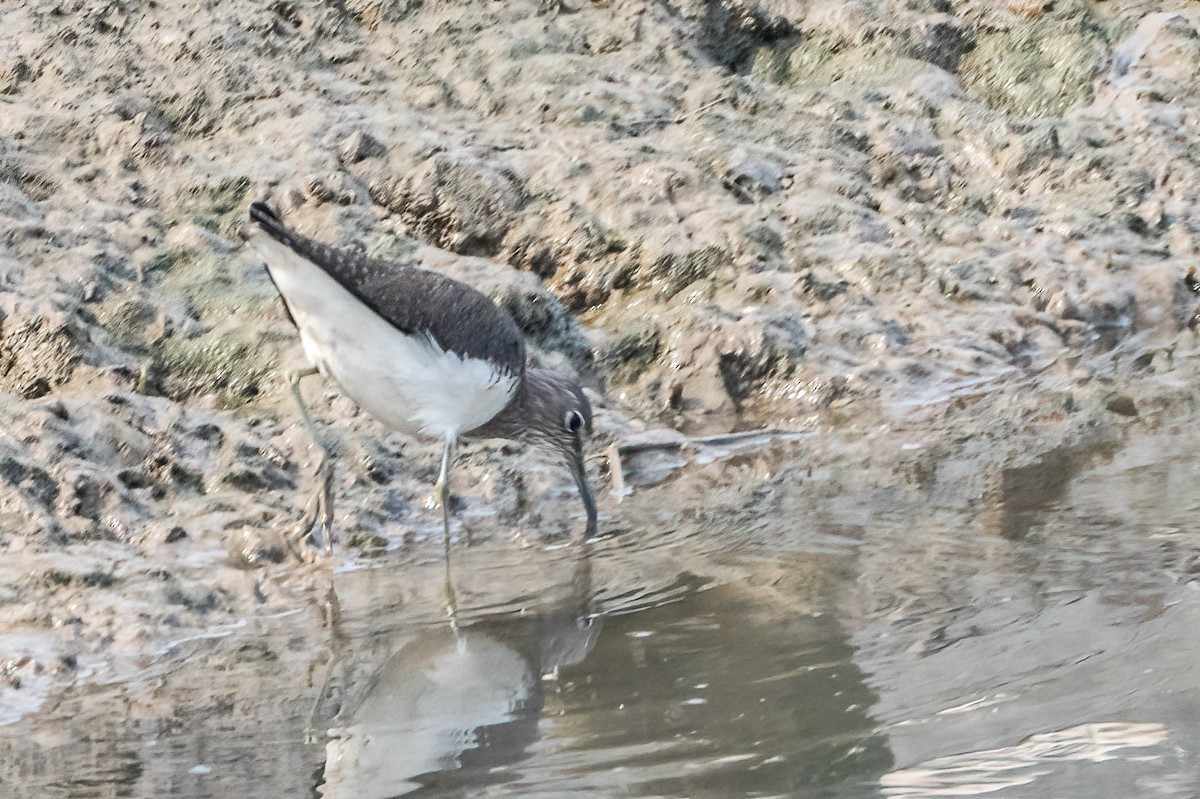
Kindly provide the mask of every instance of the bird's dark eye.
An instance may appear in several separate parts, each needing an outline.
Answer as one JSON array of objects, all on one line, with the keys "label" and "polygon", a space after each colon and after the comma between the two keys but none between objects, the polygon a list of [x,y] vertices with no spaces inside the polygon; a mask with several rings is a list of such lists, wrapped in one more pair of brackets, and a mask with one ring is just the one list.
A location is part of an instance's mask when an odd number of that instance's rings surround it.
[{"label": "bird's dark eye", "polygon": [[579,432],[583,426],[584,420],[582,414],[575,410],[569,410],[565,415],[564,424],[566,429],[573,434]]}]

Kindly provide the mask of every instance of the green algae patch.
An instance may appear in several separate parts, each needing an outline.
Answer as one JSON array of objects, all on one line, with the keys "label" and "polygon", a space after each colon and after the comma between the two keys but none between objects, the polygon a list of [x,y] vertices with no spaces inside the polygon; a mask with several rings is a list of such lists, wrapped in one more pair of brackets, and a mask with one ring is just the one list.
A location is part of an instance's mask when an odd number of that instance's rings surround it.
[{"label": "green algae patch", "polygon": [[222,179],[215,183],[205,183],[189,187],[183,194],[179,207],[184,218],[204,229],[235,242],[244,222],[247,207],[246,196],[253,182],[246,176],[235,176]]},{"label": "green algae patch", "polygon": [[255,336],[253,341],[240,338],[231,332],[214,332],[195,339],[177,339],[166,341],[156,356],[155,365],[161,385],[167,396],[178,399],[200,395],[213,395],[219,408],[232,408],[244,405],[259,396],[268,377],[276,369],[276,360],[273,352],[262,347]]},{"label": "green algae patch", "polygon": [[[199,234],[199,244],[175,243],[154,253],[142,266],[142,284],[136,292],[111,303],[98,314],[113,344],[134,355],[147,358],[136,390],[182,399],[212,395],[220,408],[243,407],[260,394],[260,386],[276,364],[276,348],[262,344],[263,318],[273,298],[268,286],[246,281],[238,255],[202,247],[204,234]],[[231,195],[227,202],[237,204]]]},{"label": "green algae patch", "polygon": [[858,89],[905,84],[931,69],[931,63],[904,56],[885,43],[879,43],[847,48],[823,38],[816,38],[788,49],[786,68],[781,68],[778,62],[778,55],[764,54],[762,65],[764,76],[786,76],[785,82],[799,89],[815,90],[834,89],[841,87]]},{"label": "green algae patch", "polygon": [[1093,81],[1106,63],[1109,33],[1084,2],[1068,3],[1042,18],[1014,23],[1011,28],[981,33],[974,50],[963,58],[959,69],[964,84],[990,106],[1019,117],[1032,118],[1061,116],[1069,107],[1090,102],[1093,96]]},{"label": "green algae patch", "polygon": [[732,256],[725,247],[710,245],[686,252],[666,252],[659,256],[650,268],[650,275],[659,286],[663,297],[672,297],[694,282],[712,277],[719,268],[732,262]]}]

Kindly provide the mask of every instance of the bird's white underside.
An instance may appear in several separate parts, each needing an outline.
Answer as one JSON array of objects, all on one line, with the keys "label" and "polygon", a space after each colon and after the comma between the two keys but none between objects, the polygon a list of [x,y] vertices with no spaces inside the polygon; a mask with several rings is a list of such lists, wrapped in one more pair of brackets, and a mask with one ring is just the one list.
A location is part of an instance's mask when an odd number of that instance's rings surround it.
[{"label": "bird's white underside", "polygon": [[254,235],[250,242],[264,259],[297,324],[303,348],[310,362],[369,414],[391,428],[411,434],[420,434],[446,439],[468,431],[490,420],[505,407],[517,387],[517,378],[498,374],[488,362],[447,352],[428,336],[413,336],[402,333],[362,303],[316,265],[261,232]]}]

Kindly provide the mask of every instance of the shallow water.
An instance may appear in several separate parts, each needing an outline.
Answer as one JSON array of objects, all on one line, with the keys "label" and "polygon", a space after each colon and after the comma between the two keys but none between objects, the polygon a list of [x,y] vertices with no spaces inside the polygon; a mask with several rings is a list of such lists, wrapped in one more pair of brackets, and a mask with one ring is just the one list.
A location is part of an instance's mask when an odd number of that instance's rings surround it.
[{"label": "shallow water", "polygon": [[[452,550],[448,565],[437,546],[317,569],[309,602],[174,643],[131,674],[99,669],[0,728],[0,780],[20,796],[639,797],[1195,796],[1200,785],[1200,642],[1198,499],[1193,490],[1200,464],[1191,419],[1100,430],[992,476],[981,493],[969,479],[970,458],[941,458],[919,492],[871,478],[856,491],[829,496],[826,487],[855,481],[855,464],[836,465],[836,479],[811,478],[784,443],[769,452],[727,454],[719,468],[694,466],[639,490],[606,526],[612,534],[586,545],[546,546],[499,538]],[[736,479],[753,488],[721,495],[722,513],[708,514],[699,497]],[[668,497],[689,499],[688,512],[671,511]]]}]

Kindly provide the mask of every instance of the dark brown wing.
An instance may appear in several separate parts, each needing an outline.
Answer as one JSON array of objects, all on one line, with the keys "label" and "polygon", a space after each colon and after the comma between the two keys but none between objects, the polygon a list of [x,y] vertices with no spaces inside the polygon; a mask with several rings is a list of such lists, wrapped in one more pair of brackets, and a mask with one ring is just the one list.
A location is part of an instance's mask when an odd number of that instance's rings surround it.
[{"label": "dark brown wing", "polygon": [[489,360],[500,371],[516,376],[524,374],[525,346],[519,330],[509,314],[476,289],[439,273],[406,265],[388,263],[352,254],[320,243],[296,233],[287,227],[270,207],[261,202],[250,206],[250,217],[270,236],[320,268],[365,305],[400,331],[410,335],[428,335],[443,349],[465,357]]}]

